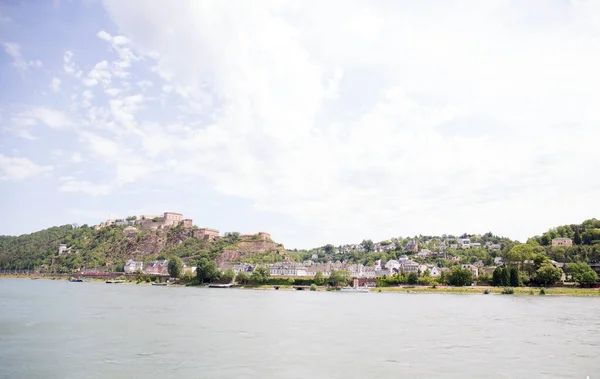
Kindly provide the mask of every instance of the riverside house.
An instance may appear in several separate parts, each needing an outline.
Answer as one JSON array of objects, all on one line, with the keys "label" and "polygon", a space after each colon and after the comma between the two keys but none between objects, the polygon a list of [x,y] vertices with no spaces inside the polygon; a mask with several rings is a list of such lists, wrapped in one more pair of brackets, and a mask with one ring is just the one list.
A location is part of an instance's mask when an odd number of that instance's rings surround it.
[{"label": "riverside house", "polygon": [[124,268],[124,272],[127,273],[132,273],[141,272],[143,269],[143,262],[139,261],[135,261],[130,259],[125,263]]},{"label": "riverside house", "polygon": [[168,274],[168,260],[155,260],[148,263],[144,271],[147,274],[160,275],[164,275]]}]

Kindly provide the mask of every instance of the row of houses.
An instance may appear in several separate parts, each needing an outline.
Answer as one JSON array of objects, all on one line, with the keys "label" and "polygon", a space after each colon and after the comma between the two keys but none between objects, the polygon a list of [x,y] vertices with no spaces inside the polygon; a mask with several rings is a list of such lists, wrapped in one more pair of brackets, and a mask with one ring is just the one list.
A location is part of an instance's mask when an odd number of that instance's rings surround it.
[{"label": "row of houses", "polygon": [[[430,277],[438,277],[445,271],[449,271],[449,268],[441,268],[432,264],[420,264],[409,259],[404,255],[396,260],[389,260],[385,262],[379,260],[372,266],[366,266],[362,264],[351,264],[339,262],[315,263],[309,260],[302,263],[294,262],[283,262],[267,265],[270,271],[271,276],[278,277],[314,277],[319,271],[325,277],[329,277],[333,271],[345,270],[354,278],[374,278],[393,275],[397,273],[416,273],[423,276],[427,271]],[[124,266],[124,273],[141,273],[153,275],[168,275],[168,260],[155,260],[145,263],[140,261],[128,260]],[[485,273],[491,275],[495,269],[503,264],[502,259],[497,259],[494,266],[484,267],[482,260],[471,264],[462,264],[461,268],[470,270],[475,278]],[[226,263],[219,268],[223,271],[232,269],[236,275],[242,272],[252,274],[259,265],[254,265],[247,263]],[[196,273],[196,267],[188,267],[184,265],[184,272]],[[564,270],[565,264],[554,261],[550,261],[554,266]],[[562,280],[565,280],[564,273]]]},{"label": "row of houses", "polygon": [[[129,274],[134,273],[142,273],[152,275],[168,275],[168,260],[155,260],[145,263],[141,261],[135,261],[130,259],[125,263],[124,268],[124,272]],[[184,272],[189,272],[196,273],[196,267],[188,267],[184,264]]]},{"label": "row of houses", "polygon": [[[470,238],[460,238],[456,239],[441,240],[432,248],[436,251],[432,252],[427,249],[422,249],[419,252],[419,242],[414,239],[410,240],[407,244],[402,247],[402,250],[408,253],[416,253],[423,257],[427,256],[427,252],[434,255],[437,254],[443,254],[448,247],[458,249],[485,248],[489,250],[498,250],[502,249],[502,245],[498,243],[487,242],[483,244],[479,242],[472,242]],[[378,242],[373,244],[373,252],[385,252],[397,250],[398,246],[393,242]],[[364,252],[365,250],[361,244],[345,244],[334,250],[334,254],[344,253],[348,253],[351,251]],[[430,241],[425,241],[425,245],[428,245]]]},{"label": "row of houses", "polygon": [[[375,278],[385,276],[389,276],[399,272],[423,274],[428,270],[431,276],[440,276],[442,269],[434,265],[420,264],[409,259],[404,255],[395,260],[389,260],[386,262],[379,260],[372,266],[366,266],[362,264],[351,264],[339,262],[316,263],[311,260],[308,260],[301,263],[297,262],[283,262],[267,265],[270,271],[271,276],[292,277],[313,277],[319,272],[326,278],[334,271],[346,270],[353,278]],[[257,266],[246,263],[225,263],[219,267],[223,271],[231,268],[236,274],[242,271],[251,274]]]}]

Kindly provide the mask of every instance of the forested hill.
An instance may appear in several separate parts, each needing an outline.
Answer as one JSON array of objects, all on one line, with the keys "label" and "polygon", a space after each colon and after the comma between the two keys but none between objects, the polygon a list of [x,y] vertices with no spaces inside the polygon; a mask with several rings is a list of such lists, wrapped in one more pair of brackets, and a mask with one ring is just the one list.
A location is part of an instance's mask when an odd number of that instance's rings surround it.
[{"label": "forested hill", "polygon": [[575,246],[588,246],[600,244],[600,220],[594,219],[589,219],[580,224],[576,224],[564,225],[553,228],[539,236],[533,237],[529,242],[539,243],[542,246],[551,246],[552,238],[563,237],[572,239]]},{"label": "forested hill", "polygon": [[[396,248],[382,252],[373,251],[373,241],[365,240],[360,244],[366,249],[344,249],[330,245],[308,250],[289,252],[289,256],[282,253],[283,246],[270,241],[267,245],[240,240],[239,233],[226,233],[226,236],[215,241],[193,238],[193,230],[177,227],[167,228],[163,230],[145,230],[129,235],[123,226],[114,225],[96,230],[86,225],[79,227],[63,225],[20,236],[0,236],[0,269],[25,269],[53,267],[53,271],[59,270],[67,272],[79,268],[100,268],[104,270],[120,271],[127,258],[146,261],[163,258],[173,255],[181,257],[186,262],[193,262],[202,257],[218,261],[227,260],[247,261],[251,263],[273,263],[277,261],[293,259],[300,261],[311,259],[318,261],[341,261],[371,265],[377,259],[393,259],[403,254],[411,255],[417,252],[405,252],[404,247],[409,240],[418,240],[419,249],[429,249],[436,252],[441,240],[445,240],[447,247],[462,238],[470,238],[472,242],[481,242],[481,247],[466,249],[446,247],[447,257],[458,256],[464,264],[482,260],[487,265],[492,264],[495,257],[505,257],[516,243],[508,238],[495,236],[491,232],[480,235],[466,233],[460,236],[418,236],[381,241],[377,245],[394,244]],[[591,219],[579,224],[558,226],[526,241],[535,252],[544,253],[551,259],[561,262],[600,261],[600,220]],[[573,239],[573,247],[552,246],[552,239],[559,237]],[[58,254],[60,244],[65,244],[70,250],[65,254]],[[498,244],[498,249],[489,249],[488,244]],[[450,261],[443,264],[456,264]]]},{"label": "forested hill", "polygon": [[[68,272],[82,268],[91,269],[95,268],[112,271],[121,271],[125,262],[129,259],[148,261],[155,259],[165,259],[173,255],[182,258],[184,262],[195,261],[204,257],[215,260],[220,254],[242,251],[243,254],[233,254],[239,261],[251,258],[247,257],[256,252],[257,258],[266,262],[284,260],[283,246],[270,241],[257,240],[253,237],[241,239],[238,232],[226,233],[225,237],[211,241],[192,237],[195,229],[187,229],[180,226],[156,230],[143,230],[132,234],[127,232],[125,226],[113,225],[96,230],[86,225],[79,227],[63,225],[20,236],[0,236],[0,269],[35,269],[52,267],[52,271]],[[70,249],[63,254],[59,254],[59,247],[63,243]]]},{"label": "forested hill", "polygon": [[[514,246],[519,243],[508,238],[498,236],[489,232],[482,234],[472,234],[432,236],[422,235],[411,237],[400,237],[378,242],[374,242],[367,239],[358,244],[337,246],[331,244],[308,250],[293,251],[297,260],[312,260],[317,262],[338,261],[352,263],[359,263],[369,266],[379,259],[383,261],[397,258],[402,255],[407,255],[421,263],[435,263],[447,267],[457,264],[458,260],[452,260],[451,257],[458,257],[461,263],[474,263],[480,261],[487,266],[492,265],[496,257],[505,258]],[[579,262],[600,261],[600,220],[591,219],[579,224],[572,224],[555,227],[537,236],[529,238],[526,242],[528,249],[531,253],[545,253],[549,258],[558,262]],[[405,248],[410,241],[417,241],[419,251],[424,249],[437,252],[444,248],[446,258],[440,259],[440,254],[435,254],[431,257],[421,259],[417,257],[416,251],[407,251]],[[570,238],[573,242],[573,246],[552,246],[552,239],[559,237]],[[470,239],[472,246],[468,249],[452,247],[461,239]]]}]

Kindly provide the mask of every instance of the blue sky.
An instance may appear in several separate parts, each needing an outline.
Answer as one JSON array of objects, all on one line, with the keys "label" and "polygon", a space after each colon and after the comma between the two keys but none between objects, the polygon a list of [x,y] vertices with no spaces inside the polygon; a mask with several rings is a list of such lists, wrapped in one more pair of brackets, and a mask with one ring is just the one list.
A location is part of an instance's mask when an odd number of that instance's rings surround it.
[{"label": "blue sky", "polygon": [[420,234],[493,232],[522,240],[556,225],[579,222],[600,215],[597,145],[600,138],[600,48],[600,5],[590,1],[521,2],[517,1],[397,2],[326,1],[318,3],[289,1],[241,2],[202,1],[184,2],[175,7],[164,1],[74,1],[12,2],[0,6],[0,188],[1,204],[0,234],[21,234],[64,223],[96,224],[107,218],[178,210],[199,226],[246,233],[267,231],[290,249]]}]

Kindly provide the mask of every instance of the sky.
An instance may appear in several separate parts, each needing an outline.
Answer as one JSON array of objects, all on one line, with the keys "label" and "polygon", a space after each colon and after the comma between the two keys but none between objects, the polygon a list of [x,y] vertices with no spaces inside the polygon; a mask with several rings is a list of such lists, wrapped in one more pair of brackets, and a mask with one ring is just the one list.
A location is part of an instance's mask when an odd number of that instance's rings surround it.
[{"label": "sky", "polygon": [[199,226],[246,233],[266,231],[290,249],[419,235],[491,232],[522,241],[556,226],[600,216],[600,69],[600,2],[594,1],[353,1],[199,1],[179,2],[144,0],[3,1],[0,10],[0,234],[17,235],[68,223],[95,225],[108,218],[179,211]]}]

